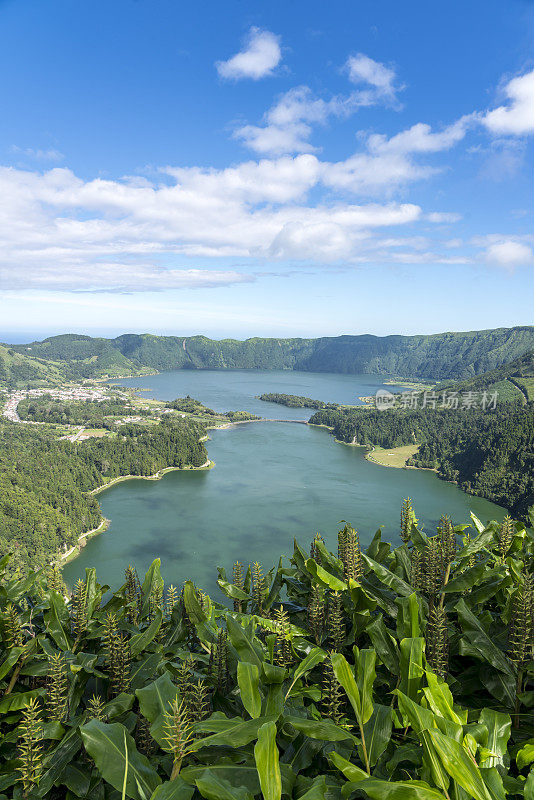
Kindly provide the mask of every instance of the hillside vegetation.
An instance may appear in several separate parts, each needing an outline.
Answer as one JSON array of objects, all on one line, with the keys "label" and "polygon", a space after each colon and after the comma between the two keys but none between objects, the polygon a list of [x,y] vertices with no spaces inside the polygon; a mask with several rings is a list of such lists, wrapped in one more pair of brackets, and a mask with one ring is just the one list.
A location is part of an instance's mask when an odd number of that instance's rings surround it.
[{"label": "hillside vegetation", "polygon": [[57,435],[45,425],[25,425],[12,423],[0,418],[0,553],[12,551],[16,554],[16,565],[26,567],[46,565],[59,553],[75,545],[80,535],[99,526],[102,520],[99,504],[91,491],[117,477],[124,475],[150,476],[167,467],[200,466],[208,460],[205,445],[199,440],[206,430],[202,427],[188,422],[167,419],[149,429],[131,424],[122,426],[113,438],[92,439],[85,442],[73,442],[57,439]]},{"label": "hillside vegetation", "polygon": [[4,384],[10,387],[31,384],[37,386],[52,383],[58,383],[65,380],[67,371],[64,363],[38,358],[22,353],[11,347],[0,345],[0,385]]},{"label": "hillside vegetation", "polygon": [[495,369],[472,378],[452,384],[445,384],[437,388],[458,392],[479,391],[497,392],[500,400],[512,400],[525,399],[534,400],[534,350],[530,350],[522,356],[508,364],[503,365]]},{"label": "hillside vegetation", "polygon": [[10,565],[9,555],[0,560],[0,716],[0,790],[3,798],[77,800],[282,800],[531,800],[534,784],[533,574],[534,564],[534,529],[512,521],[455,525],[444,515],[434,536],[420,530],[409,500],[401,510],[400,545],[394,548],[377,533],[362,553],[357,532],[348,524],[339,531],[337,555],[329,552],[318,534],[308,552],[295,543],[293,557],[264,575],[261,565],[235,564],[230,580],[220,567],[218,583],[229,605],[213,600],[187,580],[180,590],[164,584],[156,558],[141,583],[133,566],[127,567],[122,587],[100,586],[94,568],[67,594],[58,572],[33,572],[22,581],[1,576]]},{"label": "hillside vegetation", "polygon": [[72,334],[53,337],[26,345],[11,346],[13,351],[26,356],[63,364],[66,374],[73,379],[131,374],[142,374],[152,371],[183,369],[292,369],[305,371],[401,375],[406,378],[443,380],[467,378],[494,369],[523,355],[534,348],[534,327],[521,327],[461,333],[447,333],[424,336],[393,336],[379,337],[368,335],[310,339],[279,339],[257,338],[240,341],[230,339],[215,341],[202,336],[178,337],[127,334],[113,339],[94,338]]}]

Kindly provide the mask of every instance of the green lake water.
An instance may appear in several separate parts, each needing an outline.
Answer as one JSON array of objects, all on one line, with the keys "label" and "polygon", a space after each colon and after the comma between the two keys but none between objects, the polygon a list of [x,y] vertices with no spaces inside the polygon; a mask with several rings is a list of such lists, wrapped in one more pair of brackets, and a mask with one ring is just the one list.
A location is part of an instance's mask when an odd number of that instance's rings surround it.
[{"label": "green lake water", "polygon": [[[483,520],[502,519],[506,511],[485,500],[467,495],[428,471],[385,468],[365,460],[363,449],[337,444],[327,430],[304,425],[260,421],[211,432],[207,448],[216,468],[206,471],[170,472],[159,481],[130,480],[111,487],[98,497],[104,515],[112,521],[108,531],[90,541],[77,559],[66,566],[63,573],[68,584],[84,574],[85,566],[96,566],[100,581],[116,585],[122,580],[124,568],[131,562],[142,574],[155,556],[162,558],[165,581],[178,585],[188,577],[217,597],[215,566],[222,565],[229,571],[235,559],[247,564],[258,559],[267,571],[282,554],[291,555],[294,536],[306,549],[317,530],[334,549],[340,520],[349,520],[358,530],[365,545],[381,524],[386,537],[396,540],[401,500],[409,495],[426,530],[432,532],[442,512],[450,514],[455,523],[468,522],[470,510]],[[165,400],[188,394],[219,410],[248,410],[277,419],[308,419],[310,411],[262,403],[253,397],[261,392],[278,391],[340,402],[354,402],[357,396],[374,392],[384,384],[370,376],[347,376],[283,372],[208,371],[163,373],[149,378],[125,380],[120,383],[151,389],[145,395]]]}]

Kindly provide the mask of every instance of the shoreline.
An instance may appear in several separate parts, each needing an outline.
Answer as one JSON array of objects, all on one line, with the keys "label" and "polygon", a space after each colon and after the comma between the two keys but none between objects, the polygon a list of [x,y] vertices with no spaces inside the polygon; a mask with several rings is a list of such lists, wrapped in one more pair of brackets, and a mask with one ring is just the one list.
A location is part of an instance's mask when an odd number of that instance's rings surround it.
[{"label": "shoreline", "polygon": [[[167,467],[150,476],[133,475],[119,476],[89,492],[94,496],[98,495],[106,489],[118,483],[135,479],[155,481],[160,480],[167,474],[174,471],[203,471],[211,469],[215,466],[215,462],[209,459],[205,463],[198,467],[193,466],[177,467]],[[61,568],[78,557],[88,541],[106,531],[111,523],[110,519],[102,517],[102,521],[98,527],[81,534],[78,538],[77,543],[64,553],[58,554],[52,562]]]},{"label": "shoreline", "polygon": [[216,463],[208,459],[205,463],[197,467],[190,465],[182,467],[167,467],[150,476],[136,475],[130,475],[118,476],[107,483],[100,486],[90,491],[89,494],[96,496],[108,488],[116,484],[124,481],[137,479],[142,480],[156,481],[161,479],[164,475],[174,471],[186,471],[195,470],[195,471],[212,469]]},{"label": "shoreline", "polygon": [[103,517],[99,526],[87,532],[81,534],[78,538],[77,543],[64,553],[57,556],[52,563],[61,568],[71,561],[78,557],[88,541],[92,538],[104,532],[109,527],[111,520]]}]

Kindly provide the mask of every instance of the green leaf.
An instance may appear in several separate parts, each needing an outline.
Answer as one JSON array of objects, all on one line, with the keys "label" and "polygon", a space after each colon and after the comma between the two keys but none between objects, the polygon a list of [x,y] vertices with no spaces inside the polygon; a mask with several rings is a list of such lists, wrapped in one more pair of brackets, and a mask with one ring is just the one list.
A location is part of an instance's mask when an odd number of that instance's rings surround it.
[{"label": "green leaf", "polygon": [[406,597],[400,597],[396,598],[395,602],[399,609],[397,617],[397,633],[399,640],[406,638],[416,638],[421,636],[420,623],[421,610],[419,601],[415,592]]},{"label": "green leaf", "polygon": [[453,697],[449,687],[445,681],[441,680],[432,672],[426,671],[428,686],[422,690],[429,706],[435,714],[453,722],[460,726],[467,723],[467,712],[462,717],[453,709]]},{"label": "green leaf", "polygon": [[[479,717],[479,722],[486,727],[488,733],[488,737],[485,743],[486,749],[494,755],[488,756],[481,761],[481,766],[485,768],[504,766],[504,758],[507,753],[508,743],[511,731],[511,719],[509,715],[488,708],[484,708]],[[532,760],[534,760],[534,747],[533,752]]]},{"label": "green leaf", "polygon": [[7,656],[0,666],[0,680],[4,678],[11,670],[17,662],[22,653],[24,653],[24,647],[17,647],[10,650]]},{"label": "green leaf", "polygon": [[259,670],[257,665],[246,662],[239,661],[237,665],[237,679],[243,704],[251,717],[255,719],[259,717],[261,713],[261,697],[259,687]]},{"label": "green leaf", "polygon": [[299,796],[298,800],[324,800],[329,794],[329,786],[327,788],[325,776],[322,775],[315,778],[310,788],[303,794]]},{"label": "green leaf", "polygon": [[276,717],[260,717],[260,718],[248,720],[244,722],[239,722],[226,731],[221,731],[210,736],[196,741],[191,748],[191,752],[196,752],[205,747],[226,745],[233,748],[245,746],[257,738],[259,730],[264,723],[276,721]]},{"label": "green leaf", "polygon": [[340,770],[347,779],[352,782],[356,782],[369,778],[368,773],[352,763],[335,751],[331,751],[328,755],[328,759],[334,766]]},{"label": "green leaf", "polygon": [[363,726],[363,735],[370,767],[374,766],[386,748],[391,738],[393,720],[392,707],[379,704],[375,704],[372,715],[368,721]]},{"label": "green leaf", "polygon": [[191,581],[184,582],[183,597],[186,610],[190,620],[195,625],[204,623],[207,621],[207,617],[199,601],[194,585]]},{"label": "green leaf", "polygon": [[421,733],[424,730],[436,726],[434,713],[428,709],[423,707],[414,701],[400,690],[396,689],[393,694],[397,695],[398,699],[399,709],[402,713],[405,726],[410,725],[417,734]]},{"label": "green leaf", "polygon": [[467,751],[463,745],[434,728],[428,731],[429,736],[445,770],[474,800],[492,800],[477,764]]},{"label": "green leaf", "polygon": [[483,628],[479,621],[467,606],[463,597],[455,606],[465,637],[461,641],[461,654],[472,655],[481,660],[486,661],[500,671],[509,675],[513,675],[513,668],[505,655],[495,644]]},{"label": "green leaf", "polygon": [[372,623],[366,627],[365,632],[369,635],[372,644],[377,653],[380,660],[393,675],[399,675],[399,652],[396,640],[391,634],[384,623],[382,614],[374,619]]},{"label": "green leaf", "polygon": [[241,625],[233,619],[231,615],[227,615],[226,619],[228,634],[231,643],[237,652],[240,659],[254,664],[260,668],[262,664],[263,656],[261,649],[255,647],[251,641],[247,637],[245,631]]},{"label": "green leaf", "polygon": [[124,726],[118,723],[106,724],[96,720],[92,720],[81,728],[81,734],[85,749],[94,761],[103,778],[118,791],[122,793],[126,767],[126,758],[128,762],[128,769],[126,779],[126,795],[134,800],[145,800],[152,795],[161,780],[147,758],[138,752],[133,739],[129,734]]},{"label": "green leaf", "polygon": [[145,575],[142,586],[143,600],[143,604],[141,612],[141,617],[143,618],[150,613],[151,607],[151,598],[153,595],[162,597],[164,586],[164,582],[160,572],[160,568],[161,562],[159,558],[154,559]]},{"label": "green leaf", "polygon": [[217,581],[218,586],[225,595],[231,599],[242,600],[250,600],[250,595],[248,594],[238,587],[224,579],[220,577]]},{"label": "green leaf", "polygon": [[304,675],[320,663],[324,661],[328,654],[320,648],[314,647],[309,653],[298,665],[293,673],[291,683],[286,694],[286,699],[288,698],[295,683]]},{"label": "green leaf", "polygon": [[400,644],[400,690],[414,701],[417,701],[424,673],[423,666],[423,655],[425,644],[425,640],[421,637],[403,639]]},{"label": "green leaf", "polygon": [[147,686],[141,689],[137,689],[135,693],[138,699],[141,713],[151,724],[169,708],[170,703],[174,700],[177,694],[178,690],[176,686],[172,681],[168,672],[164,674]]},{"label": "green leaf", "polygon": [[414,780],[406,781],[390,782],[373,778],[367,778],[365,781],[347,784],[343,787],[343,794],[346,798],[351,793],[352,789],[362,789],[371,800],[443,800],[443,794],[435,788],[431,788],[426,782]]},{"label": "green leaf", "polygon": [[534,770],[531,770],[524,785],[524,800],[534,800]]},{"label": "green leaf", "polygon": [[331,663],[337,680],[344,689],[352,706],[357,719],[361,722],[362,716],[362,704],[359,689],[353,671],[342,654],[336,653],[331,653]]},{"label": "green leaf", "polygon": [[149,800],[191,800],[194,793],[194,787],[187,785],[179,775],[177,778],[171,781],[169,780],[164,782],[157,787]]},{"label": "green leaf", "polygon": [[382,583],[392,589],[397,595],[408,596],[413,593],[413,588],[408,584],[381,564],[378,563],[368,556],[362,553],[362,558],[364,561],[372,570]]},{"label": "green leaf", "polygon": [[6,714],[11,711],[16,711],[25,708],[31,699],[45,695],[45,688],[38,688],[40,689],[29,690],[25,692],[11,693],[0,700],[0,714]]},{"label": "green leaf", "polygon": [[54,590],[49,590],[47,598],[50,604],[49,609],[44,612],[44,620],[48,632],[61,650],[66,651],[70,649],[72,645],[69,636],[67,632],[70,628],[70,619],[69,612],[64,599],[60,593]]},{"label": "green leaf", "polygon": [[276,736],[277,730],[274,722],[268,722],[261,726],[258,735],[258,740],[254,748],[254,756],[258,772],[261,789],[264,800],[280,800],[282,791],[282,787],[278,749],[276,743]]},{"label": "green leaf", "polygon": [[[222,758],[209,765],[210,771],[216,776],[222,778],[236,788],[244,787],[253,795],[259,794],[261,790],[255,761],[236,763],[228,758]],[[293,771],[288,764],[281,763],[280,767],[282,783],[282,790],[284,795],[291,796],[295,776]],[[196,785],[196,780],[207,769],[204,764],[181,768],[180,777],[189,784]]]},{"label": "green leaf", "polygon": [[363,649],[359,651],[354,647],[354,652],[356,664],[356,676],[361,705],[361,713],[360,724],[364,724],[371,718],[373,711],[373,687],[376,676],[375,666],[376,664],[376,652],[372,649]]},{"label": "green leaf", "polygon": [[517,754],[516,759],[517,766],[519,770],[520,770],[534,761],[534,740],[531,739],[521,748]]},{"label": "green leaf", "polygon": [[196,785],[201,795],[208,800],[253,800],[253,795],[244,787],[235,787],[229,782],[219,775],[214,774],[208,767],[196,780]]},{"label": "green leaf", "polygon": [[343,741],[349,739],[354,739],[353,735],[346,729],[338,725],[327,719],[314,720],[302,717],[290,716],[284,718],[285,722],[291,724],[294,728],[308,737],[325,741]]},{"label": "green leaf", "polygon": [[130,641],[131,653],[132,657],[134,658],[145,649],[152,642],[159,632],[162,622],[162,612],[160,608],[156,609],[154,618],[148,627],[143,631],[132,636]]},{"label": "green leaf", "polygon": [[335,591],[344,591],[348,589],[348,586],[346,582],[338,578],[330,573],[321,566],[317,564],[315,560],[310,558],[305,563],[307,571],[318,581],[324,585]]}]

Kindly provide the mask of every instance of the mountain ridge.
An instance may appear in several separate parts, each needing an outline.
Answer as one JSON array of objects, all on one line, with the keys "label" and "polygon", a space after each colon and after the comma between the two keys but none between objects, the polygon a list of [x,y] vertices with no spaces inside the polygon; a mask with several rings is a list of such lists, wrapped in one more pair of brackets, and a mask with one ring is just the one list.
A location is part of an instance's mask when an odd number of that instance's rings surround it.
[{"label": "mountain ridge", "polygon": [[159,336],[152,334],[123,334],[114,338],[93,337],[80,334],[63,334],[24,344],[4,346],[10,352],[29,359],[28,364],[49,364],[68,379],[118,377],[130,374],[141,375],[156,371],[180,369],[284,369],[317,372],[384,374],[409,379],[464,380],[495,369],[520,357],[534,348],[534,325],[476,331],[413,335],[392,334],[382,337],[367,334],[312,338],[284,338],[252,337],[246,340],[226,339],[216,340],[203,336]]}]

